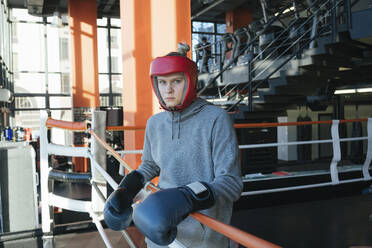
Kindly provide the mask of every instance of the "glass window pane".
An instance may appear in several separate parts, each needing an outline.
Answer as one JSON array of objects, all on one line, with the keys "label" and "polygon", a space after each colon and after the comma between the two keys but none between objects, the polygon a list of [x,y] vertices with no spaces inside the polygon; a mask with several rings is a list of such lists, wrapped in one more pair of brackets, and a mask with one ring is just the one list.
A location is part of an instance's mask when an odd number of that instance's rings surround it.
[{"label": "glass window pane", "polygon": [[195,32],[207,32],[214,33],[214,23],[206,22],[192,22],[192,31]]},{"label": "glass window pane", "polygon": [[201,42],[201,34],[198,34],[192,33],[192,51],[193,51],[192,55],[192,59],[196,62],[197,48]]},{"label": "glass window pane", "polygon": [[107,26],[107,19],[108,18],[104,17],[100,19],[97,19],[97,25],[100,26]]},{"label": "glass window pane", "polygon": [[122,76],[120,75],[112,75],[112,91],[113,93],[117,93],[122,94]]},{"label": "glass window pane", "polygon": [[100,93],[109,93],[109,79],[108,75],[99,75],[99,89]]},{"label": "glass window pane", "polygon": [[214,48],[215,50],[215,63],[219,65],[221,61],[222,42],[220,41],[222,41],[222,37],[224,36],[221,35],[216,35],[216,43]]},{"label": "glass window pane", "polygon": [[[196,55],[197,49],[197,47],[202,45],[202,38],[205,37],[206,37],[208,43],[213,44],[214,42],[214,36],[212,35],[207,34],[203,34],[193,33],[192,36],[192,45],[194,49],[193,50],[193,60],[196,61],[198,60]],[[202,51],[200,49],[199,52],[199,59],[200,61],[202,55]],[[214,46],[212,46],[212,50],[211,48],[212,53],[214,53]]]},{"label": "glass window pane", "polygon": [[59,97],[50,97],[50,104],[51,108],[71,108],[72,106],[72,101],[71,97],[65,97],[61,96]]},{"label": "glass window pane", "polygon": [[16,78],[14,82],[14,84],[15,90],[14,88],[15,93],[45,93],[45,75],[41,73],[19,73],[18,75],[18,79]]},{"label": "glass window pane", "polygon": [[[51,130],[51,142],[55,144],[66,145],[70,146],[71,145],[72,145],[73,136],[73,132],[72,131],[68,131],[63,129],[54,128],[52,129]],[[51,117],[54,119],[68,121],[72,121],[72,111],[70,110],[51,110]]]},{"label": "glass window pane", "polygon": [[122,73],[122,69],[121,42],[121,30],[119,29],[111,29],[111,56],[117,58],[115,64],[116,65],[112,64],[112,68],[116,68],[114,69],[116,70],[112,69],[113,74],[114,73]]},{"label": "glass window pane", "polygon": [[111,21],[111,26],[120,27],[121,27],[121,20],[117,18],[112,18]]},{"label": "glass window pane", "polygon": [[104,107],[108,107],[109,105],[109,97],[107,96],[100,96],[100,106]]},{"label": "glass window pane", "polygon": [[14,71],[44,71],[44,55],[43,41],[43,26],[39,24],[18,23],[16,24],[17,32],[17,42],[13,42],[13,52],[18,54],[18,60],[17,65],[14,65]]},{"label": "glass window pane", "polygon": [[45,97],[15,97],[15,108],[45,108]]},{"label": "glass window pane", "polygon": [[47,39],[48,59],[48,71],[53,72],[59,71],[60,69],[60,65],[59,60],[60,62],[59,53],[59,38],[58,40],[59,32],[59,28],[54,27],[50,25],[47,25]]},{"label": "glass window pane", "polygon": [[[58,120],[68,121],[72,121],[72,111],[70,110],[51,110],[51,117]],[[67,131],[66,129],[65,131]]]},{"label": "glass window pane", "polygon": [[113,105],[116,106],[122,106],[122,96],[114,96],[113,99]]},{"label": "glass window pane", "polygon": [[222,34],[226,33],[226,24],[217,24],[217,33],[222,33]]},{"label": "glass window pane", "polygon": [[48,77],[48,89],[49,93],[56,94],[62,93],[61,79],[61,75],[59,74],[49,74]]},{"label": "glass window pane", "polygon": [[62,73],[61,76],[61,93],[66,94],[71,94],[72,86],[71,88],[70,79],[70,74],[68,73]]},{"label": "glass window pane", "polygon": [[23,9],[13,8],[12,11],[12,20],[15,21],[21,21],[38,22],[42,22],[42,18],[40,17],[35,16],[31,15],[28,14],[28,10],[27,9]]},{"label": "glass window pane", "polygon": [[108,71],[108,39],[107,28],[98,28],[97,39],[98,37],[98,57],[99,73],[107,73]]},{"label": "glass window pane", "polygon": [[25,128],[32,128],[32,134],[35,135],[37,134],[40,129],[40,111],[15,111],[15,126],[19,126]]}]

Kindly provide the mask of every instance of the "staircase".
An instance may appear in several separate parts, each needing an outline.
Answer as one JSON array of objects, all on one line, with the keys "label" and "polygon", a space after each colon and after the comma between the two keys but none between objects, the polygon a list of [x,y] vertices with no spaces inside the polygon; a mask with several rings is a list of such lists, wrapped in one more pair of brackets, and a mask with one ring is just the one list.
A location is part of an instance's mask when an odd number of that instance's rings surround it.
[{"label": "staircase", "polygon": [[[372,8],[352,13],[352,5],[347,1],[337,0],[339,1],[324,0],[315,2],[309,6],[305,6],[301,9],[295,9],[291,15],[283,14],[288,5],[282,8],[278,15],[271,17],[254,36],[249,28],[241,31],[247,33],[245,46],[241,45],[242,33],[235,32],[234,36],[236,40],[233,44],[240,44],[240,48],[235,50],[231,59],[222,61],[222,65],[213,68],[222,68],[209,73],[200,73],[198,80],[199,95],[231,111],[248,104],[250,112],[264,111],[275,113],[279,113],[287,109],[302,105],[318,107],[320,102],[327,106],[332,97],[335,89],[359,87],[372,81],[372,45],[365,43],[372,40],[372,29],[364,23],[372,23]],[[276,23],[286,23],[285,27],[278,27]],[[231,34],[228,39],[221,42],[231,42]]]}]

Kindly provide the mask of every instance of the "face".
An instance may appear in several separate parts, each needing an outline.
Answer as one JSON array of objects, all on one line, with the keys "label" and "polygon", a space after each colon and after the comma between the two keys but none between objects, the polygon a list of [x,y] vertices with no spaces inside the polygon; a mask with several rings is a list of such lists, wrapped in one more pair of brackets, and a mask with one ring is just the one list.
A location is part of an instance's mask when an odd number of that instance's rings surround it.
[{"label": "face", "polygon": [[184,92],[185,87],[185,83],[184,74],[182,73],[174,73],[168,75],[162,76],[158,76],[157,79],[158,85],[158,89],[163,100],[167,107],[175,107],[175,106],[180,104],[181,103]]}]

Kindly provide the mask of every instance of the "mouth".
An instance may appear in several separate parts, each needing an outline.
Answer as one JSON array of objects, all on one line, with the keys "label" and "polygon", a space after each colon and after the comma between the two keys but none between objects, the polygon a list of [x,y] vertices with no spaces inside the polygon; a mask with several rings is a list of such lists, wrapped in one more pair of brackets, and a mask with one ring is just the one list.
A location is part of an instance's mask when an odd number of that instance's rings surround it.
[{"label": "mouth", "polygon": [[166,101],[173,101],[176,99],[173,97],[167,97],[163,99]]}]

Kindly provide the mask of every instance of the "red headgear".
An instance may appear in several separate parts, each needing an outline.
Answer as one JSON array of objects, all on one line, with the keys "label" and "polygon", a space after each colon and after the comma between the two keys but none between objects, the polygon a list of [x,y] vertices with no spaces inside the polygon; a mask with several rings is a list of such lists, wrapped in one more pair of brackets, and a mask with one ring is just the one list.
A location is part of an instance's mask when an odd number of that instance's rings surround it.
[{"label": "red headgear", "polygon": [[[158,99],[160,104],[165,110],[172,111],[180,111],[184,109],[191,104],[196,97],[196,87],[198,72],[197,66],[195,62],[186,57],[177,55],[175,56],[168,56],[158,57],[153,60],[151,64],[150,71],[150,76],[153,89]],[[174,107],[176,110],[167,108],[158,91],[155,77],[176,73],[180,73],[180,72],[184,73],[186,78],[185,85],[185,91],[184,96],[180,104]]]}]

